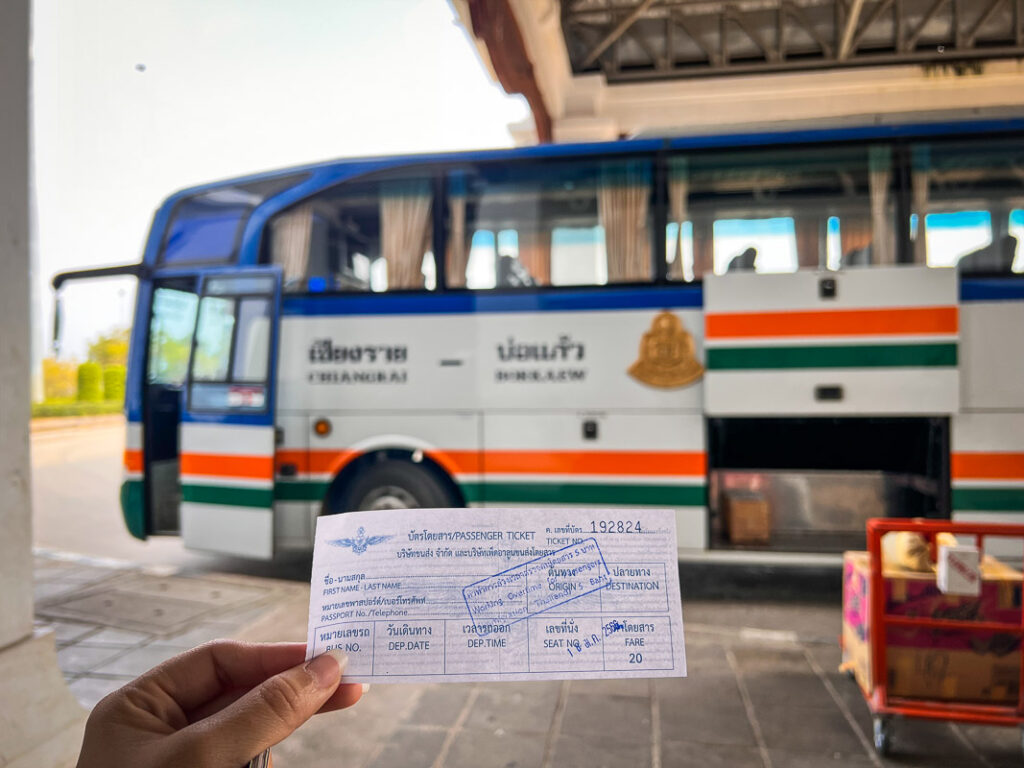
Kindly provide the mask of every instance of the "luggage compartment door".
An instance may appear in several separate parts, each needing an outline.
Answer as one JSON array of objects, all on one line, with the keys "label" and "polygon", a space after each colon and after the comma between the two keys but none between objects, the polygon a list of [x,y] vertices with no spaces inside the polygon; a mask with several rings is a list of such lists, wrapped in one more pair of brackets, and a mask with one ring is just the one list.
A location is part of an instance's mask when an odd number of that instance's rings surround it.
[{"label": "luggage compartment door", "polygon": [[712,416],[763,415],[919,414],[940,415],[955,413],[959,405],[958,338],[958,284],[955,270],[895,265],[840,272],[801,272],[782,274],[732,273],[705,279],[705,337],[707,368],[704,391],[706,412]]}]

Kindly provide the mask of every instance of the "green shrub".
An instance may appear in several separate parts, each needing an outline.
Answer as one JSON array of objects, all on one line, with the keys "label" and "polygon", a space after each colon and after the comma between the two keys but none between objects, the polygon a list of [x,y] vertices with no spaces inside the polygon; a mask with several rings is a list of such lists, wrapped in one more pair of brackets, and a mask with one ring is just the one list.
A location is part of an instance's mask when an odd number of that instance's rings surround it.
[{"label": "green shrub", "polygon": [[97,402],[102,400],[102,370],[100,364],[89,362],[81,364],[78,369],[78,379],[77,400],[84,402]]},{"label": "green shrub", "polygon": [[123,409],[123,403],[118,401],[81,402],[71,399],[57,399],[32,404],[32,418],[64,417],[79,416],[88,416],[120,413]]},{"label": "green shrub", "polygon": [[103,369],[103,399],[109,401],[123,401],[125,394],[125,386],[126,370],[124,365],[115,364],[107,366]]}]

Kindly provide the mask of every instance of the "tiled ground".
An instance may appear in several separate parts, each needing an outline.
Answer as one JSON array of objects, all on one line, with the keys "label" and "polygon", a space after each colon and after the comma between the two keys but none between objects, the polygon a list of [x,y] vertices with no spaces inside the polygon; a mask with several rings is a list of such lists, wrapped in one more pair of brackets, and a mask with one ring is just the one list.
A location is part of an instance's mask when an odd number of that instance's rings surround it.
[{"label": "tiled ground", "polygon": [[[440,685],[376,685],[355,709],[316,718],[275,749],[275,766],[378,768],[566,768],[711,767],[816,768],[823,766],[936,766],[997,768],[1022,765],[1019,731],[907,721],[896,723],[893,758],[881,761],[870,747],[871,719],[858,688],[838,671],[839,604],[834,600],[815,603],[690,599],[684,603],[689,674],[687,679]],[[87,708],[131,677],[183,649],[218,636],[302,638],[308,592],[299,584],[262,579],[213,576],[191,579],[39,558],[37,562],[37,603],[40,622],[54,627],[59,648],[58,659],[75,694]],[[146,605],[143,617],[128,608]]]}]

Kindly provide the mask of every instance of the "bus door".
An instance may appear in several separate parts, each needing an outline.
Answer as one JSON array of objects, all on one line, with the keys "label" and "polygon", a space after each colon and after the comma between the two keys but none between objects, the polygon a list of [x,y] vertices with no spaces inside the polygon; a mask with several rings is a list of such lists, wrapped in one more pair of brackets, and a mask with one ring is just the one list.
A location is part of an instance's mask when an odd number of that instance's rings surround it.
[{"label": "bus door", "polygon": [[280,300],[280,271],[270,267],[208,272],[200,278],[196,327],[185,390],[182,394],[180,434],[181,534],[186,547],[270,560],[274,553],[274,524],[273,515],[275,428],[274,406],[277,334]]},{"label": "bus door", "polygon": [[149,323],[145,386],[142,402],[141,422],[128,417],[125,464],[128,475],[125,486],[144,490],[144,495],[124,505],[125,518],[133,534],[141,538],[151,534],[176,534],[180,532],[179,436],[182,396],[187,378],[199,298],[197,292],[198,279],[193,275],[159,280],[154,283]]}]

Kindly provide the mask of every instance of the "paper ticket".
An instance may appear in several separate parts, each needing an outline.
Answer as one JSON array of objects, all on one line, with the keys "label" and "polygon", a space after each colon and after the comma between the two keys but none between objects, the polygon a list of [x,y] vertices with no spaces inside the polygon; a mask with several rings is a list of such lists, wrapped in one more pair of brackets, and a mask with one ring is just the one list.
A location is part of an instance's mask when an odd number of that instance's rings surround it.
[{"label": "paper ticket", "polygon": [[485,680],[532,680],[686,676],[686,668],[674,515],[670,510],[579,510],[514,508],[363,511],[318,518],[312,573],[308,636],[309,656],[340,647],[350,657],[345,679],[354,682],[461,682]]}]

